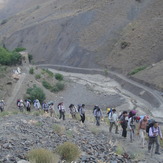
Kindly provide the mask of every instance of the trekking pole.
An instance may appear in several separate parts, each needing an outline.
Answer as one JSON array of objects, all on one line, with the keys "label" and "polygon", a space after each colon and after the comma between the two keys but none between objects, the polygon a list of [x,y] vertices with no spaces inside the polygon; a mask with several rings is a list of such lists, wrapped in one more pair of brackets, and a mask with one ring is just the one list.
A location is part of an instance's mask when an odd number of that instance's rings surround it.
[{"label": "trekking pole", "polygon": [[152,143],[151,154],[151,159],[153,156],[154,144],[154,142]]}]

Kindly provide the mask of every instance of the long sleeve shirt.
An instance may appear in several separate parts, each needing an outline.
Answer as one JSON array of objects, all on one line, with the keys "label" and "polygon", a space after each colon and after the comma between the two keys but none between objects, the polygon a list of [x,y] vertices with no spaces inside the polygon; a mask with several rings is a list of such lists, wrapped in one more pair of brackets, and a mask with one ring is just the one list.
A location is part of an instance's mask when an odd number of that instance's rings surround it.
[{"label": "long sleeve shirt", "polygon": [[112,122],[117,122],[118,120],[118,115],[115,113],[110,112],[109,115],[109,117],[108,117],[111,123]]},{"label": "long sleeve shirt", "polygon": [[94,112],[94,116],[97,117],[102,117],[103,115],[101,109],[99,110],[96,109]]},{"label": "long sleeve shirt", "polygon": [[149,132],[149,137],[155,137],[159,135],[162,139],[162,133],[160,129],[160,127],[154,128],[156,127],[150,127]]}]

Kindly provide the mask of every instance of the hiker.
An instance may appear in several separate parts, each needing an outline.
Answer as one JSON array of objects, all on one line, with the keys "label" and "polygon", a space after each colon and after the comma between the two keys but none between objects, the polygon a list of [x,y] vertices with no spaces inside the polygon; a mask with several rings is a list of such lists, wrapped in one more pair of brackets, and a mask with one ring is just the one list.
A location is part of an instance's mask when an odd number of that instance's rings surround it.
[{"label": "hiker", "polygon": [[74,104],[70,104],[69,109],[70,109],[70,113],[72,117],[72,119],[76,119],[76,115],[77,111],[76,106],[75,108]]},{"label": "hiker", "polygon": [[30,105],[31,107],[30,100],[26,100],[25,103],[26,101],[25,106],[26,104],[26,109],[29,113],[31,110]]},{"label": "hiker", "polygon": [[115,130],[115,134],[118,134],[118,116],[116,112],[116,109],[111,109],[113,110],[109,113],[108,117],[110,122],[110,125],[109,132],[113,131],[112,130],[114,124],[116,128]]},{"label": "hiker", "polygon": [[85,104],[81,104],[83,105],[79,108],[80,118],[81,116],[81,122],[84,123],[85,121]]},{"label": "hiker", "polygon": [[147,116],[143,116],[145,117],[141,120],[140,120],[138,128],[138,135],[140,136],[140,140],[141,142],[140,143],[142,144],[142,148],[144,148],[145,140],[146,129],[148,122]]},{"label": "hiker", "polygon": [[54,117],[55,115],[54,103],[51,103],[49,106],[50,117]]},{"label": "hiker", "polygon": [[158,137],[159,135],[161,140],[162,140],[162,133],[160,128],[158,122],[154,122],[152,127],[149,128],[149,137],[148,148],[148,152],[149,154],[152,146],[152,144],[153,146],[155,142],[156,144],[155,154],[161,155],[160,154],[159,150],[160,146],[160,145]]},{"label": "hiker", "polygon": [[96,126],[100,126],[100,121],[103,116],[102,113],[101,108],[100,110],[99,106],[96,105],[94,108],[97,108],[94,110],[94,114],[96,121]]},{"label": "hiker", "polygon": [[40,104],[39,100],[37,99],[35,100],[34,101],[34,106],[36,110],[40,110],[41,105]]},{"label": "hiker", "polygon": [[64,121],[65,119],[65,108],[63,104],[63,102],[62,102],[58,104],[58,107],[60,115],[59,119],[63,118]]},{"label": "hiker", "polygon": [[121,116],[120,117],[120,123],[123,130],[122,131],[122,137],[126,138],[127,136],[127,130],[128,116],[127,118],[128,114],[127,116],[127,111],[123,111]]},{"label": "hiker", "polygon": [[44,110],[44,113],[48,113],[49,111],[49,105],[44,101],[42,105],[42,109]]},{"label": "hiker", "polygon": [[0,103],[0,109],[2,113],[4,111],[4,107],[5,105],[4,100],[1,100]]},{"label": "hiker", "polygon": [[133,142],[133,139],[134,131],[136,127],[136,118],[135,114],[136,116],[136,111],[135,110],[131,110],[129,113],[128,118],[128,127],[130,134],[130,142]]},{"label": "hiker", "polygon": [[24,108],[24,103],[22,99],[17,103],[19,104],[17,104],[20,111],[23,112]]}]

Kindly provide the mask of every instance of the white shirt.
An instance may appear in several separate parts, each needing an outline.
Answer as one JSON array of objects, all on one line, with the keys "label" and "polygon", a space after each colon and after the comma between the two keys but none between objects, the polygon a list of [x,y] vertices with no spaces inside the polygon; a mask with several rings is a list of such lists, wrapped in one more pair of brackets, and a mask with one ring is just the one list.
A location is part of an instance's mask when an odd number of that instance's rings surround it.
[{"label": "white shirt", "polygon": [[110,112],[109,114],[109,118],[110,122],[117,122],[118,120],[118,115],[116,113]]}]

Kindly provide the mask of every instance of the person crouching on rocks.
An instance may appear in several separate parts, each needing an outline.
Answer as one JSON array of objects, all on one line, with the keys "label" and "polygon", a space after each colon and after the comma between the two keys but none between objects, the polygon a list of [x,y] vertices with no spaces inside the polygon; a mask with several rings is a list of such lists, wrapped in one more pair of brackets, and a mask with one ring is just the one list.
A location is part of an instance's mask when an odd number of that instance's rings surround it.
[{"label": "person crouching on rocks", "polygon": [[100,126],[100,121],[103,116],[102,113],[101,108],[100,110],[99,106],[96,106],[96,109],[94,110],[94,114],[96,121],[96,126]]},{"label": "person crouching on rocks", "polygon": [[81,104],[83,105],[79,108],[80,118],[81,116],[81,122],[84,123],[85,121],[85,104]]},{"label": "person crouching on rocks", "polygon": [[110,126],[109,131],[111,132],[114,124],[116,128],[115,130],[115,134],[118,134],[118,116],[116,112],[116,109],[111,109],[113,110],[109,113],[109,117],[108,117],[110,122]]},{"label": "person crouching on rocks", "polygon": [[63,118],[64,121],[65,119],[65,108],[63,104],[63,102],[61,102],[58,106],[59,111],[60,115],[59,119]]}]

